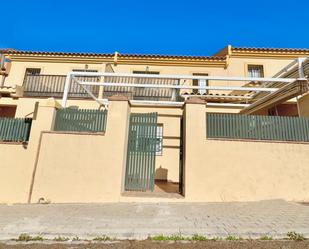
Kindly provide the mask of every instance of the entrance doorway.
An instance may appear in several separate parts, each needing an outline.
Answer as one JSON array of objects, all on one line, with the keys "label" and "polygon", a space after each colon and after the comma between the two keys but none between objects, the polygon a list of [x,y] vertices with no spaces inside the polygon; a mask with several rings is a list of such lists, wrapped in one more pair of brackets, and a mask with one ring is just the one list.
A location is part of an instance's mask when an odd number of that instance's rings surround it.
[{"label": "entrance doorway", "polygon": [[181,197],[182,189],[183,168],[182,149],[182,114],[173,114],[159,113],[167,111],[158,109],[159,112],[147,113],[131,113],[129,121],[128,142],[126,164],[124,180],[124,195],[128,196],[146,196],[169,197],[176,198]]}]

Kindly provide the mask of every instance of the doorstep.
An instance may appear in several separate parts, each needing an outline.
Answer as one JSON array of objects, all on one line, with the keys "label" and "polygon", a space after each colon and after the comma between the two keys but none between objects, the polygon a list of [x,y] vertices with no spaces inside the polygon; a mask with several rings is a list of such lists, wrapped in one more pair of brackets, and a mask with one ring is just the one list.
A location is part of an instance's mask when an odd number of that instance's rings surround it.
[{"label": "doorstep", "polygon": [[136,197],[157,198],[177,199],[181,199],[183,200],[184,198],[185,197],[178,193],[172,193],[156,192],[152,192],[148,191],[144,192],[138,191],[126,191],[121,194],[122,197]]}]

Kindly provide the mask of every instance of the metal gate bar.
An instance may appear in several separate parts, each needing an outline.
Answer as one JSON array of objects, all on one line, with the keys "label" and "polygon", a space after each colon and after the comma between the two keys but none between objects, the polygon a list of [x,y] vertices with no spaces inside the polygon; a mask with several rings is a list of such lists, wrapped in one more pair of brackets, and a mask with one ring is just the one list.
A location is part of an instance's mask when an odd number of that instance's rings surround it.
[{"label": "metal gate bar", "polygon": [[157,136],[157,113],[148,113],[144,114],[138,113],[132,113],[130,116],[129,130],[128,141],[127,160],[126,164],[125,185],[125,190],[130,191],[145,191],[149,190],[153,192],[154,188],[155,163]]}]

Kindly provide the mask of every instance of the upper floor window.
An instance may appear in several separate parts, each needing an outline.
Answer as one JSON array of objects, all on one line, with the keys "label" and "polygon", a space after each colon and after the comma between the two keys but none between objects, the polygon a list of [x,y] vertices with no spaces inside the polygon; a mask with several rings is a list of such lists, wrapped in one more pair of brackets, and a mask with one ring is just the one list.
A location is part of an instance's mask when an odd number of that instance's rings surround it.
[{"label": "upper floor window", "polygon": [[33,76],[40,75],[41,71],[41,69],[39,68],[26,68],[25,74],[24,77],[24,85],[28,80],[32,80],[30,79],[34,77],[29,77],[27,79],[27,76]]},{"label": "upper floor window", "polygon": [[[193,86],[201,86],[203,87],[208,86],[208,80],[204,79],[193,79]],[[193,93],[195,94],[199,93],[200,94],[206,94],[208,91],[205,89],[193,89]],[[204,73],[194,73],[193,76],[208,76],[208,74]]]},{"label": "upper floor window", "polygon": [[[100,77],[94,76],[87,76],[81,75],[83,76],[78,76],[78,78],[83,80],[84,81],[90,81],[95,82],[100,80]],[[71,71],[76,72],[84,72],[97,73],[98,71],[99,70],[91,69],[74,69]]]},{"label": "upper floor window", "polygon": [[133,74],[159,74],[159,72],[157,71],[133,71]]},{"label": "upper floor window", "polygon": [[41,73],[41,69],[39,68],[26,68],[25,76],[26,75],[39,75]]},{"label": "upper floor window", "polygon": [[[139,83],[144,84],[151,83],[149,84],[156,82],[156,80],[149,78],[136,78],[135,81],[135,83]],[[144,74],[159,75],[159,72],[157,71],[149,71],[147,70],[143,71],[139,71],[135,70],[137,71],[133,71],[133,74]],[[140,94],[144,94],[145,93],[143,88],[138,88],[137,92]]]},{"label": "upper floor window", "polygon": [[98,72],[98,70],[88,69],[74,69],[71,71],[76,72]]},{"label": "upper floor window", "polygon": [[248,65],[248,77],[259,78],[265,77],[264,76],[264,72],[263,65]]}]

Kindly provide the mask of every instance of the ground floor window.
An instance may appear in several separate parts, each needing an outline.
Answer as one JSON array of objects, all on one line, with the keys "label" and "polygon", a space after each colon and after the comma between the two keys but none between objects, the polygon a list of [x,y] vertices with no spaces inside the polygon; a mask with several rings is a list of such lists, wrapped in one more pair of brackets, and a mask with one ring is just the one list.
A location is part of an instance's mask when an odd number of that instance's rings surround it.
[{"label": "ground floor window", "polygon": [[1,106],[0,104],[0,117],[14,118],[15,116],[16,110],[16,106]]},{"label": "ground floor window", "polygon": [[268,111],[268,115],[271,116],[293,116],[297,117],[299,116],[298,111],[297,104],[295,103],[291,103],[289,104],[280,104],[276,106],[269,109]]}]

